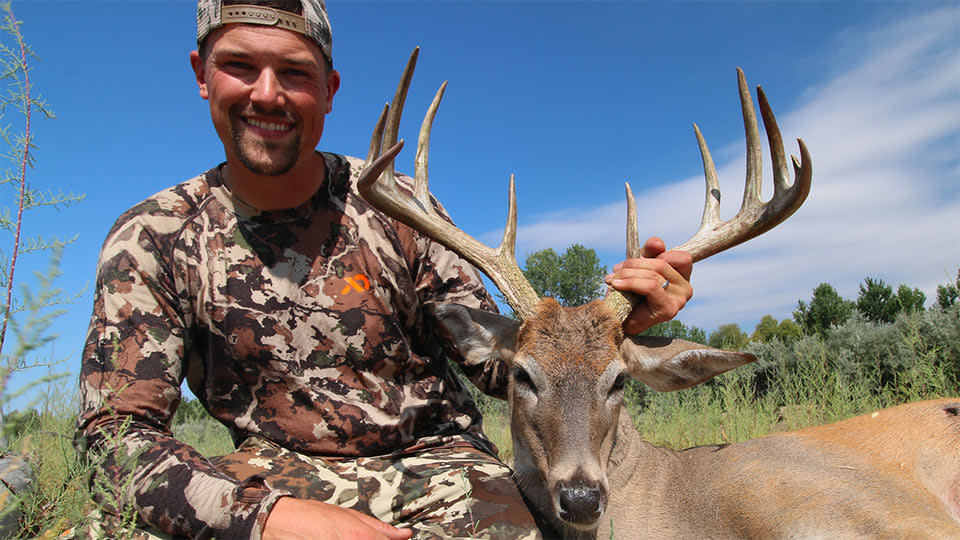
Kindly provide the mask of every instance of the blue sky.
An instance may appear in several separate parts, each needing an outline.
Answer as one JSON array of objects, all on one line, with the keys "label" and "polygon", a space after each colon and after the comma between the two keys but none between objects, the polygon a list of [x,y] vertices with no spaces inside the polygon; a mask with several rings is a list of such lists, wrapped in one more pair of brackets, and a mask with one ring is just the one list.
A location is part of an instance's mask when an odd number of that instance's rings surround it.
[{"label": "blue sky", "polygon": [[[623,181],[630,181],[638,198],[641,235],[661,235],[669,246],[683,242],[697,230],[703,197],[702,168],[691,125],[699,124],[718,164],[726,218],[737,210],[744,176],[744,141],[736,88],[736,66],[742,66],[751,85],[761,84],[771,101],[790,154],[798,153],[796,137],[805,139],[814,160],[813,188],[806,204],[790,220],[764,236],[694,267],[695,297],[679,318],[709,330],[733,321],[749,331],[765,313],[784,319],[820,282],[829,282],[851,299],[866,275],[922,288],[931,300],[937,286],[953,278],[960,263],[960,5],[955,1],[612,2],[328,0],[334,34],[333,59],[343,79],[320,149],[364,156],[376,115],[391,96],[410,50],[422,47],[401,135],[412,142],[431,97],[443,80],[450,82],[434,128],[431,152],[431,188],[464,230],[492,244],[498,241],[506,211],[506,183],[511,173],[517,174],[519,215],[518,258],[545,246],[561,250],[576,242],[596,249],[609,267],[622,258],[624,221]],[[37,166],[28,177],[34,187],[86,194],[86,201],[60,211],[44,210],[27,216],[27,235],[79,235],[66,252],[60,286],[68,292],[88,290],[56,323],[55,356],[68,358],[62,367],[76,373],[91,306],[97,252],[112,222],[128,207],[156,192],[218,164],[224,155],[189,69],[188,54],[195,44],[195,3],[190,0],[22,0],[12,4],[34,53],[32,81],[58,116],[53,120],[34,119]],[[409,147],[397,158],[400,171],[411,171],[414,151]],[[43,262],[26,260],[19,277]]]}]

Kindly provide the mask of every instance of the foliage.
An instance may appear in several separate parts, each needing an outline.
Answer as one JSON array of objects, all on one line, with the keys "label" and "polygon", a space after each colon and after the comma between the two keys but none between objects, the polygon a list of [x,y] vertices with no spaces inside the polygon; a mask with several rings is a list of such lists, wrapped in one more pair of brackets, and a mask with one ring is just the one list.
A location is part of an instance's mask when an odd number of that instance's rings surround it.
[{"label": "foliage", "polygon": [[703,344],[707,344],[707,338],[704,330],[696,326],[688,326],[676,319],[658,324],[642,332],[642,335],[680,339]]},{"label": "foliage", "polygon": [[171,422],[172,425],[184,424],[210,418],[209,414],[198,399],[189,399],[184,396],[181,400]]},{"label": "foliage", "polygon": [[829,283],[821,283],[814,291],[809,305],[802,300],[798,302],[798,309],[793,313],[795,321],[803,330],[804,334],[824,336],[828,333],[831,327],[845,322],[854,311],[854,303],[843,299],[835,289]]},{"label": "foliage", "polygon": [[20,526],[20,537],[31,538],[51,538],[74,525],[82,524],[91,508],[87,481],[90,471],[85,459],[78,455],[72,443],[71,435],[75,428],[75,413],[77,406],[74,396],[65,397],[61,394],[48,393],[41,401],[34,419],[37,423],[28,431],[18,432],[10,438],[11,447],[23,449],[36,472],[35,489],[22,500],[23,515]]},{"label": "foliage", "polygon": [[[67,469],[66,478],[71,479],[77,459],[72,450],[66,451],[66,461],[58,461],[50,456],[50,450],[63,450],[62,442],[69,446],[70,438],[53,431],[55,441],[42,441],[46,430],[40,429],[51,419],[47,411],[39,412],[31,409],[21,414],[2,415],[3,406],[29,391],[38,389],[63,376],[51,373],[13,390],[8,385],[13,374],[41,367],[50,370],[63,360],[38,358],[43,348],[55,339],[49,330],[54,318],[63,312],[57,306],[72,300],[53,284],[59,275],[62,250],[73,238],[26,238],[24,225],[26,214],[45,208],[58,209],[77,201],[83,197],[39,190],[28,183],[27,172],[34,166],[33,121],[34,112],[51,119],[54,115],[40,96],[34,94],[30,79],[30,62],[35,56],[25,43],[11,6],[9,2],[0,5],[4,18],[0,26],[0,78],[4,83],[0,89],[0,114],[4,121],[0,127],[0,139],[4,144],[0,154],[8,162],[0,175],[0,192],[12,195],[13,203],[0,205],[0,235],[4,236],[0,250],[0,288],[3,292],[0,319],[0,415],[11,423],[2,430],[3,436],[11,438],[0,446],[4,456],[13,455],[22,458],[14,472],[32,480],[15,498],[3,501],[1,514],[5,517],[16,516],[17,520],[4,520],[4,524],[20,524],[20,536],[34,536],[46,530],[44,516],[55,510],[64,497],[63,490],[69,481],[60,481],[58,493],[51,494],[43,476],[37,479],[37,473]],[[44,254],[50,263],[46,272],[36,272],[34,286],[24,283],[15,270],[23,257],[30,254]],[[8,339],[12,334],[14,347],[8,346]],[[14,295],[15,284],[20,286],[19,295]],[[7,535],[16,531],[2,530],[0,535]]]},{"label": "foliage", "polygon": [[895,295],[892,286],[888,285],[881,280],[867,277],[861,286],[859,296],[856,302],[856,308],[866,319],[874,322],[889,323],[893,322],[897,315],[902,312],[918,312],[923,309],[926,298],[924,293],[918,289],[912,288],[902,284],[898,288]]},{"label": "foliage", "polygon": [[234,445],[228,429],[208,413],[199,400],[183,398],[171,422],[171,430],[175,438],[189,445],[203,455],[208,456],[224,455],[234,450]]},{"label": "foliage", "polygon": [[898,288],[896,297],[897,303],[901,312],[915,313],[923,310],[926,299],[926,295],[918,289],[908,287],[907,285],[901,284]]},{"label": "foliage", "polygon": [[889,323],[893,321],[898,311],[898,306],[894,299],[893,289],[881,279],[874,279],[868,276],[859,289],[859,296],[856,302],[857,309],[868,321]]},{"label": "foliage", "polygon": [[[22,116],[22,131],[11,124],[0,126],[0,137],[5,145],[1,155],[10,163],[0,178],[0,186],[6,186],[14,196],[14,208],[4,205],[0,211],[0,231],[9,235],[10,248],[0,247],[0,287],[4,292],[0,330],[0,351],[2,358],[0,369],[0,405],[29,389],[25,387],[16,392],[7,392],[7,382],[13,373],[37,367],[48,367],[55,362],[37,361],[29,357],[55,338],[47,332],[52,320],[63,312],[52,308],[69,300],[52,284],[60,274],[59,265],[62,248],[73,239],[24,238],[24,213],[44,208],[61,208],[83,198],[75,195],[54,194],[31,187],[27,180],[27,172],[34,164],[33,149],[32,115],[36,111],[51,119],[53,114],[42,98],[32,94],[28,61],[35,56],[24,42],[20,30],[20,22],[15,19],[10,3],[2,4],[4,18],[0,31],[3,37],[12,39],[15,44],[0,43],[0,78],[6,83],[0,98],[0,114],[7,120],[6,113],[12,110]],[[35,289],[23,286],[19,297],[13,296],[17,264],[21,256],[39,252],[48,253],[50,265],[46,273],[36,275],[37,285]],[[8,329],[13,332],[17,347],[12,353],[4,349]],[[18,313],[26,316],[23,321],[17,318]]]},{"label": "foliage", "polygon": [[25,434],[38,430],[40,423],[40,414],[35,408],[29,408],[24,411],[14,411],[3,416],[2,423],[2,434],[4,439],[8,441],[22,438]]},{"label": "foliage", "polygon": [[723,324],[716,330],[710,334],[706,344],[712,347],[730,350],[741,350],[749,343],[749,336],[735,323]]},{"label": "foliage", "polygon": [[572,307],[582,305],[601,297],[604,292],[604,277],[607,272],[606,267],[602,265],[595,251],[578,244],[572,244],[559,257],[552,248],[540,250],[527,256],[524,265],[524,274],[538,295],[554,297],[562,306]]},{"label": "foliage", "polygon": [[[677,448],[745,440],[780,431],[786,431],[830,422],[905,402],[960,395],[960,304],[948,310],[932,309],[922,312],[902,313],[890,324],[877,324],[857,315],[834,329],[827,338],[804,336],[793,342],[778,340],[750,343],[746,351],[758,356],[758,361],[719,376],[711,383],[672,393],[648,392],[643,403],[634,402],[629,395],[625,401],[646,441]],[[870,358],[875,358],[889,370],[886,376],[879,375]]]},{"label": "foliage", "polygon": [[757,325],[753,333],[750,337],[750,341],[756,342],[767,343],[774,340],[779,340],[787,342],[797,341],[802,335],[802,330],[794,321],[787,319],[779,322],[771,315],[765,315]]},{"label": "foliage", "polygon": [[937,286],[937,303],[940,308],[946,309],[956,304],[958,299],[960,296],[960,269],[958,269],[956,279],[954,283],[950,283],[943,285]]}]

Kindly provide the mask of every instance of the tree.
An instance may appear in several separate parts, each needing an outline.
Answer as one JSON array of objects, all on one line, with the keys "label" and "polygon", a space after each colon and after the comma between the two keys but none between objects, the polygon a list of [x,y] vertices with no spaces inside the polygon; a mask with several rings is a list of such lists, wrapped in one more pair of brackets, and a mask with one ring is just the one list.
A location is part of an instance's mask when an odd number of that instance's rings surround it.
[{"label": "tree", "polygon": [[878,323],[892,323],[899,311],[899,306],[895,299],[892,287],[888,285],[881,279],[874,279],[868,276],[859,288],[859,294],[856,304],[856,308],[867,320]]},{"label": "tree", "polygon": [[822,283],[815,288],[809,305],[802,301],[798,301],[798,310],[793,312],[794,318],[805,334],[825,336],[831,327],[845,322],[850,316],[854,309],[854,303],[843,299],[832,286],[827,283]]},{"label": "tree", "polygon": [[776,340],[787,342],[799,339],[802,335],[802,331],[800,327],[791,320],[785,319],[779,322],[771,315],[765,315],[756,326],[754,331],[750,338],[751,341],[767,343]]},{"label": "tree", "polygon": [[776,339],[776,334],[778,323],[776,319],[771,315],[765,315],[756,326],[753,333],[750,338],[753,341],[766,343]]},{"label": "tree", "polygon": [[706,335],[704,330],[696,326],[692,326],[688,327],[679,320],[674,319],[672,320],[658,324],[642,332],[642,335],[680,339],[703,344],[707,343]]},{"label": "tree", "polygon": [[926,300],[925,294],[917,288],[911,288],[903,284],[898,288],[895,300],[898,307],[898,312],[910,313],[914,313],[922,311]]},{"label": "tree", "polygon": [[937,288],[937,303],[942,309],[946,309],[954,305],[960,297],[960,270],[958,270],[955,283],[949,283],[945,285],[939,285]]},{"label": "tree", "polygon": [[595,251],[578,244],[573,244],[559,257],[552,248],[540,250],[529,255],[524,262],[524,273],[536,292],[541,296],[549,296],[555,298],[561,305],[569,307],[581,305],[601,297],[604,292],[604,277],[608,269],[601,264]]},{"label": "tree", "polygon": [[803,334],[801,327],[796,324],[793,320],[787,319],[783,319],[778,326],[777,334],[780,339],[787,342],[799,340]]},{"label": "tree", "polygon": [[712,347],[730,350],[742,350],[749,343],[749,338],[745,332],[735,323],[731,323],[722,325],[716,330],[710,334],[707,344]]}]

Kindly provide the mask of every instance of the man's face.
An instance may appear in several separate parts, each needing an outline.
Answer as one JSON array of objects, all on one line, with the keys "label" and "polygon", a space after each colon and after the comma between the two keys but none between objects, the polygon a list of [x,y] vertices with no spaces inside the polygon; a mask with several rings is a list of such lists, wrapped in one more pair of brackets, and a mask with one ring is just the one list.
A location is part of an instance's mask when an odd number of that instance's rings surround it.
[{"label": "man's face", "polygon": [[202,98],[209,100],[214,126],[224,144],[228,162],[238,161],[253,173],[272,176],[286,174],[305,156],[312,154],[322,135],[325,115],[331,111],[333,97],[340,84],[337,71],[328,71],[324,58],[319,48],[305,37],[290,31],[276,28],[239,24],[231,24],[217,30],[208,37],[208,54],[205,62],[196,51],[190,55]]}]

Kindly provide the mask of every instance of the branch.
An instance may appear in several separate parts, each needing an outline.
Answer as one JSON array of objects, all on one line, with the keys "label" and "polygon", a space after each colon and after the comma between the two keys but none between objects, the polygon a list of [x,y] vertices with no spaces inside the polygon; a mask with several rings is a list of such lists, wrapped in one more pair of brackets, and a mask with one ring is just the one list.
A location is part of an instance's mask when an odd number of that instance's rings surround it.
[{"label": "branch", "polygon": [[16,263],[18,258],[26,187],[26,171],[29,159],[31,108],[29,73],[27,61],[27,50],[20,31],[19,23],[15,18],[11,6],[8,2],[3,7],[10,30],[18,42],[20,52],[18,69],[22,70],[24,75],[23,92],[25,123],[25,135],[23,140],[21,165],[20,169],[18,210],[12,253],[6,278],[7,282],[2,325],[0,329],[0,354],[2,351],[9,319]]}]

